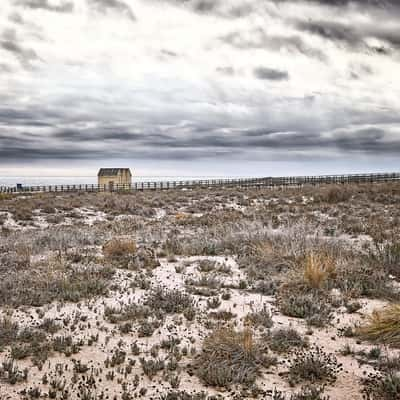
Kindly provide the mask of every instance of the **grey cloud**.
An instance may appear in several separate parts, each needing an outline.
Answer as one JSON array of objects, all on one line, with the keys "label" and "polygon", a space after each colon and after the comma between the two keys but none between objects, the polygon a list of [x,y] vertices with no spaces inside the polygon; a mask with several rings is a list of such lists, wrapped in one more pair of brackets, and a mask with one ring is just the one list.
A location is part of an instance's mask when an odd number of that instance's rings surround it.
[{"label": "grey cloud", "polygon": [[185,7],[190,10],[199,14],[206,15],[212,15],[230,19],[241,18],[245,17],[260,9],[262,3],[257,3],[236,5],[232,5],[229,1],[215,0],[152,0],[157,2],[167,1],[172,4],[179,6]]},{"label": "grey cloud", "polygon": [[233,18],[239,18],[244,17],[252,13],[255,9],[249,4],[245,4],[238,6],[233,6],[229,4],[229,2],[217,0],[198,0],[191,2],[193,8],[196,12],[205,13],[209,13],[217,15],[224,17]]},{"label": "grey cloud", "polygon": [[287,2],[291,3],[295,2],[304,3],[313,3],[326,6],[337,7],[342,7],[352,5],[362,6],[364,10],[369,7],[370,8],[375,8],[381,10],[389,11],[393,9],[398,9],[400,6],[398,0],[273,0],[274,2],[279,3]]},{"label": "grey cloud", "polygon": [[29,110],[19,110],[15,108],[7,107],[0,107],[0,125],[12,127],[10,126],[34,127],[32,126],[41,127],[49,127],[54,126],[57,122],[63,118],[62,114],[51,111],[46,111],[38,109],[35,107]]},{"label": "grey cloud", "polygon": [[27,8],[34,9],[41,9],[56,12],[65,13],[69,13],[73,11],[74,7],[74,3],[71,1],[66,1],[60,2],[62,3],[58,5],[54,5],[48,0],[18,0],[16,4]]},{"label": "grey cloud", "polygon": [[13,68],[9,65],[5,63],[0,63],[0,73],[11,73],[13,72]]},{"label": "grey cloud", "polygon": [[[119,157],[120,158],[195,159],[221,157],[241,157],[250,159],[255,151],[262,151],[273,154],[315,154],[317,149],[331,152],[337,150],[344,154],[356,153],[393,155],[400,151],[400,138],[390,138],[385,129],[380,126],[372,126],[365,128],[344,128],[321,133],[314,132],[301,124],[297,124],[297,130],[290,131],[271,129],[267,127],[261,127],[250,129],[236,129],[228,125],[217,128],[190,122],[186,127],[185,135],[180,134],[176,126],[171,126],[168,133],[164,133],[156,126],[149,126],[142,128],[127,127],[123,128],[112,124],[83,129],[78,127],[65,129],[51,128],[44,133],[31,134],[28,129],[22,130],[18,135],[0,134],[0,158],[4,160],[18,158],[24,153],[24,159],[82,159]],[[23,111],[13,116],[18,119],[27,119]]]},{"label": "grey cloud", "polygon": [[246,32],[232,32],[219,38],[223,42],[228,44],[238,49],[246,50],[253,49],[266,49],[276,51],[286,50],[290,52],[295,52],[324,61],[328,61],[326,55],[320,50],[306,44],[302,38],[298,35],[290,35],[286,36],[272,35],[267,34],[262,28],[257,28]]},{"label": "grey cloud", "polygon": [[56,145],[46,145],[34,143],[29,144],[9,141],[11,142],[5,146],[0,146],[0,163],[5,163],[11,160],[28,160],[32,161],[37,160],[81,160],[100,159],[104,157],[110,158],[129,159],[185,160],[191,160],[209,158],[215,159],[216,157],[238,155],[242,153],[240,150],[235,149],[219,150],[211,151],[208,149],[195,148],[189,149],[164,149],[138,148],[134,147],[122,150],[117,148],[106,150],[108,151],[94,149],[82,148],[71,145],[61,148]]},{"label": "grey cloud", "polygon": [[27,48],[21,45],[17,37],[15,29],[6,29],[0,37],[0,48],[14,55],[16,58],[24,68],[32,68],[32,62],[40,60],[39,56],[37,54],[33,49]]},{"label": "grey cloud", "polygon": [[[138,79],[126,69],[113,68],[119,57],[103,64],[103,49],[90,60],[79,50],[62,58],[61,52],[53,50],[65,39],[62,35],[38,46],[47,58],[34,73],[13,74],[9,92],[0,94],[0,161],[23,158],[27,160],[133,158],[192,160],[206,158],[240,157],[250,161],[257,152],[260,158],[279,157],[318,156],[330,154],[396,155],[400,150],[400,119],[395,95],[396,87],[390,88],[382,94],[376,88],[395,79],[386,76],[395,68],[394,48],[400,47],[399,36],[394,23],[385,25],[380,18],[373,24],[351,24],[352,16],[362,8],[351,7],[339,24],[335,18],[342,10],[324,8],[327,21],[306,20],[301,12],[295,21],[285,13],[287,9],[270,6],[281,13],[273,23],[281,34],[269,34],[268,28],[254,28],[254,21],[251,17],[243,21],[224,21],[215,29],[217,36],[227,25],[230,33],[216,39],[218,46],[200,43],[202,50],[194,57],[187,57],[185,64],[188,74],[160,65],[183,55],[175,52],[183,42],[173,46],[179,35],[184,35],[177,23],[177,38],[166,37],[161,46],[154,50],[156,35],[150,38],[142,59],[140,47],[135,55],[145,68],[146,79]],[[273,3],[257,0],[243,2],[243,7],[233,7],[229,1],[190,0],[183,2],[172,0],[141,0],[145,10],[147,1],[180,5],[191,12],[178,13],[185,30],[192,23],[215,23],[206,16],[233,18],[248,16],[258,8]],[[21,39],[34,40],[25,19],[42,15],[19,8],[22,14],[10,14],[7,24],[16,28],[0,32],[0,57],[9,52],[24,67],[36,66],[40,56]],[[234,79],[241,71],[251,71],[256,78],[271,81],[285,81],[306,70],[311,57],[326,63],[311,63],[317,74],[308,85],[298,84],[298,79],[293,79],[289,93],[265,90],[267,86],[245,77]],[[92,11],[106,13],[116,19],[122,14],[134,20],[129,0],[85,0]],[[0,72],[6,85],[13,68],[20,70],[18,63],[10,58],[0,61]],[[274,50],[274,64],[262,63],[258,57],[258,49]],[[32,9],[61,3],[57,1],[20,0],[19,4],[30,4]],[[335,43],[342,50],[333,67],[328,61],[328,55],[336,56],[338,52],[330,46],[324,46],[318,38]],[[383,60],[373,54],[362,59],[351,54],[353,50],[394,55]],[[123,44],[128,52],[132,45],[123,33],[115,36],[117,52]],[[201,56],[207,73],[195,75],[201,65],[194,65]],[[338,1],[329,3],[338,8],[350,2]],[[43,19],[64,17],[43,12]],[[370,38],[381,39],[374,47],[368,45]],[[56,63],[60,68],[60,75],[55,76],[53,67]],[[37,90],[41,77],[45,90]],[[284,67],[291,61],[290,75]],[[345,81],[350,75],[359,82]],[[283,70],[268,67],[280,65]],[[237,63],[231,61],[246,56]],[[169,5],[168,11],[177,12]],[[153,51],[151,59],[146,56]]]},{"label": "grey cloud", "polygon": [[381,153],[394,154],[400,150],[400,138],[396,140],[387,140],[386,135],[384,130],[380,128],[367,128],[363,129],[345,130],[341,132],[327,135],[310,133],[306,131],[302,132],[269,132],[267,129],[264,135],[249,136],[249,131],[240,132],[239,135],[205,135],[201,137],[193,137],[183,140],[178,139],[166,141],[161,140],[157,144],[158,147],[177,148],[192,148],[196,147],[203,148],[240,149],[244,151],[252,149],[274,150],[278,149],[290,151],[303,151],[314,152],[316,148],[327,150],[339,149],[343,152]]},{"label": "grey cloud", "polygon": [[179,54],[173,51],[165,49],[161,49],[160,54],[161,55],[160,58],[162,60],[168,60],[179,57]]},{"label": "grey cloud", "polygon": [[373,75],[374,71],[373,70],[369,65],[365,64],[358,64],[354,65],[350,65],[349,72],[349,74],[350,78],[355,79],[357,80],[362,78],[363,77]]},{"label": "grey cloud", "polygon": [[15,12],[9,15],[9,20],[15,23],[16,24],[23,24],[24,22],[23,18],[22,17],[19,13]]},{"label": "grey cloud", "polygon": [[290,133],[288,132],[283,132],[274,130],[264,129],[252,129],[248,130],[242,131],[242,135],[244,136],[253,137],[261,137],[270,135],[274,134],[285,133]]},{"label": "grey cloud", "polygon": [[377,53],[384,54],[388,53],[389,49],[385,47],[372,47],[367,44],[367,39],[371,37],[384,41],[390,46],[397,48],[400,48],[400,31],[389,30],[383,26],[379,26],[370,24],[361,24],[357,26],[350,25],[343,23],[322,20],[318,21],[309,20],[307,21],[296,21],[296,27],[301,30],[321,37],[325,39],[343,44],[350,48],[360,50],[371,50]]},{"label": "grey cloud", "polygon": [[200,12],[207,12],[214,11],[218,6],[218,1],[216,0],[201,0],[194,3],[194,9]]},{"label": "grey cloud", "polygon": [[263,67],[256,67],[253,72],[255,77],[261,80],[267,80],[278,81],[287,80],[289,79],[289,75],[287,71],[285,71],[274,69]]},{"label": "grey cloud", "polygon": [[108,11],[114,11],[120,13],[124,15],[132,21],[136,21],[136,17],[132,10],[124,1],[120,0],[88,0],[90,5],[97,11],[102,13],[106,13]]}]

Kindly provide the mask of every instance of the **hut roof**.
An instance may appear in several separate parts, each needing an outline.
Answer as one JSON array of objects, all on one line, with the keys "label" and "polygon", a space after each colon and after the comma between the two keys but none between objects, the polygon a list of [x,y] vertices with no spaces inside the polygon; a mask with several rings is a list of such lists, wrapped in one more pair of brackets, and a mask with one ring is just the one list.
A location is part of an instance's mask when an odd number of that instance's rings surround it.
[{"label": "hut roof", "polygon": [[117,176],[118,174],[119,173],[128,172],[130,175],[131,173],[129,168],[101,168],[98,173],[98,176]]}]

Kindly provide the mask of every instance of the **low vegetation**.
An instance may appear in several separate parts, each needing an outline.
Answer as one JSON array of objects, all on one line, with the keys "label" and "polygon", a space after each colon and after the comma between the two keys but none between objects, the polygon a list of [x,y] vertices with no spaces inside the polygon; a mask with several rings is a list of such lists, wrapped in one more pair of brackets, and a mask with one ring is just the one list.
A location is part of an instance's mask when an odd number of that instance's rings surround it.
[{"label": "low vegetation", "polygon": [[368,322],[358,329],[358,333],[361,338],[390,345],[396,347],[400,347],[400,304],[393,304],[381,310],[375,310],[368,318]]},{"label": "low vegetation", "polygon": [[204,339],[201,352],[196,361],[196,374],[204,383],[210,386],[223,387],[229,387],[233,384],[252,385],[255,381],[256,377],[260,375],[262,367],[267,367],[274,363],[273,359],[267,356],[261,343],[254,338],[254,333],[249,329],[242,331],[236,331],[232,328],[223,328],[215,331]]},{"label": "low vegetation", "polygon": [[0,399],[25,400],[44,398],[60,400],[128,400],[139,398],[190,400],[248,399],[299,400],[333,400],[351,397],[355,400],[394,400],[399,398],[400,292],[399,252],[400,183],[310,187],[280,190],[226,188],[116,193],[48,193],[19,196],[0,196]]},{"label": "low vegetation", "polygon": [[313,384],[320,383],[332,383],[336,381],[338,373],[341,371],[341,366],[334,355],[326,353],[319,347],[314,347],[310,349],[296,351],[291,357],[289,362],[288,379],[290,384],[294,385],[301,382],[308,382]]}]

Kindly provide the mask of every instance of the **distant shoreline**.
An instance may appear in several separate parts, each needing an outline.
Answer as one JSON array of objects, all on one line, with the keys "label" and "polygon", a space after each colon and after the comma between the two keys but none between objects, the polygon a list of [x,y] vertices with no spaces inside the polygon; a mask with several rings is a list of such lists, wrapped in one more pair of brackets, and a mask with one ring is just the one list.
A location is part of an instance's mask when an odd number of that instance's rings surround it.
[{"label": "distant shoreline", "polygon": [[[97,175],[91,176],[17,176],[0,176],[0,186],[12,187],[21,184],[27,186],[39,186],[62,185],[97,184]],[[151,176],[133,176],[133,182],[151,182],[158,181],[156,182],[178,180],[222,179],[246,178],[243,176],[233,176],[226,175],[212,176],[208,175],[202,176],[195,175],[187,176],[182,175],[178,176],[167,175],[163,176]]]}]

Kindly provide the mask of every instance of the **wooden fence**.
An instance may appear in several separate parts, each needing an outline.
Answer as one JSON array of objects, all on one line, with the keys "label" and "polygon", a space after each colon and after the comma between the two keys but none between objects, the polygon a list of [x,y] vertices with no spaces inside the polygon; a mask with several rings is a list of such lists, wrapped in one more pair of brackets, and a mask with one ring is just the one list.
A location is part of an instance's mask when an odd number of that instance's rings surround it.
[{"label": "wooden fence", "polygon": [[400,181],[400,173],[384,173],[380,174],[361,174],[339,175],[305,176],[281,177],[269,177],[259,178],[204,180],[178,181],[150,182],[137,182],[127,185],[115,185],[111,186],[91,184],[39,186],[28,186],[0,187],[0,193],[17,193],[50,192],[75,192],[79,191],[88,192],[92,192],[115,191],[115,192],[130,191],[185,189],[210,188],[218,187],[219,188],[263,188],[286,187],[300,187],[306,185],[340,184],[357,183],[368,183],[391,182]]}]

